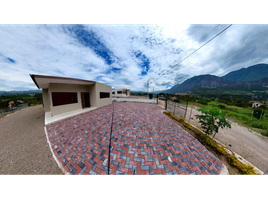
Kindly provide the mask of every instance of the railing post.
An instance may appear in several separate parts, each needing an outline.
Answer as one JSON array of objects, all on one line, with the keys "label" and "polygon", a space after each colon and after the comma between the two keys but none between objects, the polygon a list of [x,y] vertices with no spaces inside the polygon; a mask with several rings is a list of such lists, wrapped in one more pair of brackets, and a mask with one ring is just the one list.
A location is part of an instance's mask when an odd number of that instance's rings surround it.
[{"label": "railing post", "polygon": [[165,97],[166,95],[165,102],[165,110],[167,110],[167,92],[166,94]]},{"label": "railing post", "polygon": [[157,95],[157,105],[158,103],[158,93]]},{"label": "railing post", "polygon": [[188,105],[188,97],[186,103],[186,108],[184,118],[185,119],[187,111]]}]

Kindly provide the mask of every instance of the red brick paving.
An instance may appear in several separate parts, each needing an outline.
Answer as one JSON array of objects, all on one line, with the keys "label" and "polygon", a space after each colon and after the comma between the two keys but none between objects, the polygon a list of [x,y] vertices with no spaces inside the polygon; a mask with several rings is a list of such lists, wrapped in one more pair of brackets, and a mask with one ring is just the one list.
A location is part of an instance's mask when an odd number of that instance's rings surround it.
[{"label": "red brick paving", "polygon": [[[161,112],[163,109],[157,105],[144,103],[118,102],[107,106],[90,111],[46,127],[49,139],[53,152],[65,171],[70,174],[108,174],[109,143],[111,138],[110,169],[110,174],[137,174],[141,175],[156,174],[219,174],[223,167],[222,163],[195,139]],[[112,136],[110,139],[112,119],[113,115]]]}]

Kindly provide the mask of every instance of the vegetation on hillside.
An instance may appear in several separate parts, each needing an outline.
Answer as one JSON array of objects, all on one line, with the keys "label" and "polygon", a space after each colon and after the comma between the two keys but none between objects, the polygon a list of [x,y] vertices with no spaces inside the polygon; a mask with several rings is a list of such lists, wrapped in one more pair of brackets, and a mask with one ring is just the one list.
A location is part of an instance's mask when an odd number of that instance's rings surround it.
[{"label": "vegetation on hillside", "polygon": [[34,94],[19,94],[5,95],[1,95],[0,98],[0,108],[1,110],[8,109],[9,103],[10,101],[14,101],[14,103],[12,107],[16,107],[23,102],[25,104],[26,102],[29,106],[33,105],[42,104],[42,95],[41,93],[38,93]]},{"label": "vegetation on hillside", "polygon": [[[173,100],[169,99],[170,101],[177,102],[184,104],[188,101],[188,106],[192,104],[200,108],[208,106],[220,109],[224,111],[226,115],[226,118],[256,132],[260,133],[268,137],[268,123],[267,106],[266,102],[262,102],[264,105],[258,108],[252,108],[252,101],[242,98],[235,97],[235,98],[230,97],[214,98],[207,98],[196,96],[177,96],[177,99]],[[174,95],[169,95],[172,96]]]}]

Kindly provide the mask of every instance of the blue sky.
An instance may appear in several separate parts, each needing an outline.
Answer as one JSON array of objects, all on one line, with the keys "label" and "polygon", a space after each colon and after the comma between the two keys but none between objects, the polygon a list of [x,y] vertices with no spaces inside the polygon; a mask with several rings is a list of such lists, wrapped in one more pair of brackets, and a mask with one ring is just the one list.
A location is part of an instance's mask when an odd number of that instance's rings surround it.
[{"label": "blue sky", "polygon": [[110,85],[114,88],[129,88],[136,91],[147,91],[146,86],[149,80],[150,91],[165,90],[191,77],[204,74],[210,74],[222,76],[231,71],[259,63],[268,63],[267,39],[268,25],[234,25],[221,35],[177,66],[180,61],[226,27],[229,24],[178,24],[164,25],[158,24],[148,25],[144,24],[136,25],[111,24],[105,25],[92,24],[66,25],[7,25],[0,25],[0,91],[37,89],[28,74],[37,74],[69,77],[97,81]]}]

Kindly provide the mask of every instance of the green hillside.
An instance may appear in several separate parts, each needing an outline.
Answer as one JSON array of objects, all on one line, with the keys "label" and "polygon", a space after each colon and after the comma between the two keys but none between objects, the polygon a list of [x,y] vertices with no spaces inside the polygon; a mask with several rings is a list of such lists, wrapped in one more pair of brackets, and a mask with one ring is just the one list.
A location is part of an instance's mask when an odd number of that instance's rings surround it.
[{"label": "green hillside", "polygon": [[268,77],[268,64],[256,64],[258,65],[251,66],[247,68],[243,68],[239,70],[231,72],[226,75],[222,77],[223,79],[236,82],[240,81],[241,82],[248,82],[255,81]]}]

